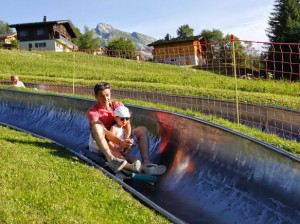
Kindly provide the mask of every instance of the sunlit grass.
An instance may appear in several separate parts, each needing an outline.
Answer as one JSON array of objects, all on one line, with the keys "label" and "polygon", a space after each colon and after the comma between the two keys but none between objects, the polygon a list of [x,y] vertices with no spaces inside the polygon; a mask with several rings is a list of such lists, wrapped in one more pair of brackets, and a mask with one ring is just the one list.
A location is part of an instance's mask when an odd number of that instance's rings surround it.
[{"label": "sunlit grass", "polygon": [[[233,78],[215,74],[211,72],[202,70],[197,70],[185,67],[157,63],[143,62],[118,58],[99,56],[83,53],[63,53],[36,51],[34,52],[0,50],[0,80],[8,80],[10,75],[14,73],[19,75],[24,82],[43,84],[59,84],[74,85],[93,86],[96,81],[106,81],[112,83],[114,88],[123,89],[148,91],[189,96],[193,96],[212,97],[216,99],[220,99],[235,100],[236,96],[235,87],[237,81]],[[299,97],[300,93],[300,82],[291,83],[287,81],[261,80],[257,80],[237,79],[238,97],[242,102],[249,102],[280,106],[300,110],[300,104]]]},{"label": "sunlit grass", "polygon": [[65,149],[54,144],[47,140],[34,137],[28,134],[13,130],[0,125],[0,223],[154,223],[169,223],[166,219],[159,215],[154,211],[140,203],[127,192],[115,181],[107,177],[98,170],[80,161],[73,155]]}]

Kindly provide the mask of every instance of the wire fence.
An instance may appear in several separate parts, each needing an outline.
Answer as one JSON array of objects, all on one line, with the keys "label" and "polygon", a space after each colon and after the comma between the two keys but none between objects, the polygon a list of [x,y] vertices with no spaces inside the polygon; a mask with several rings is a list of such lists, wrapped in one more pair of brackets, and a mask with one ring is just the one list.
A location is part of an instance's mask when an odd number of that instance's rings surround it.
[{"label": "wire fence", "polygon": [[236,40],[232,37],[231,41],[218,42],[201,44],[201,47],[194,45],[187,46],[167,47],[135,51],[108,51],[103,48],[92,50],[69,53],[61,53],[38,51],[16,51],[0,50],[0,75],[2,84],[8,84],[7,80],[11,74],[18,74],[28,87],[32,87],[42,90],[47,90],[80,94],[93,94],[92,88],[95,83],[101,81],[107,81],[111,83],[114,96],[120,98],[130,98],[161,103],[185,109],[195,110],[208,115],[212,115],[259,129],[266,132],[275,133],[284,138],[300,141],[300,77],[299,44],[289,43],[270,43]]}]

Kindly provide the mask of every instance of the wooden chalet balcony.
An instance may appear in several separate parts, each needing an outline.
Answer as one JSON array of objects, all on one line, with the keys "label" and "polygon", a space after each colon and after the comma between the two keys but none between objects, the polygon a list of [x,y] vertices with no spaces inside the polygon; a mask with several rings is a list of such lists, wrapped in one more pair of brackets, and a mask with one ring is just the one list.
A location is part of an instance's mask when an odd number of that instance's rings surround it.
[{"label": "wooden chalet balcony", "polygon": [[78,48],[77,45],[76,45],[71,41],[61,35],[60,34],[58,38],[55,39],[58,41],[62,44],[67,46],[72,49],[76,49]]}]

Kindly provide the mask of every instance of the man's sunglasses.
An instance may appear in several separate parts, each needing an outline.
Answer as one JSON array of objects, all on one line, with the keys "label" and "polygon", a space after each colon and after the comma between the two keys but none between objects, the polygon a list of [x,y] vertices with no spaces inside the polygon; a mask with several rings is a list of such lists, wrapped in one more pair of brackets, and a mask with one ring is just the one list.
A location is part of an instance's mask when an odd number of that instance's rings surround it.
[{"label": "man's sunglasses", "polygon": [[122,121],[126,120],[127,121],[131,119],[128,117],[120,117],[121,122]]}]

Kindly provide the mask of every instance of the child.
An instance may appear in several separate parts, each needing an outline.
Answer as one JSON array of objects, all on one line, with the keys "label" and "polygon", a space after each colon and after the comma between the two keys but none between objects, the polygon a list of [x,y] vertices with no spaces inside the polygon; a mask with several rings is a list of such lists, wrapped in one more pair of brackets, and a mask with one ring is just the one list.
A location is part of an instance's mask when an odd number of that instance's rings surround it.
[{"label": "child", "polygon": [[[131,134],[132,133],[126,133],[125,129],[124,128],[130,121],[130,113],[128,108],[124,106],[118,106],[114,111],[114,117],[116,124],[111,127],[110,131],[119,138],[122,139],[129,138]],[[129,155],[130,149],[125,149],[121,148],[119,144],[116,144],[110,141],[108,143],[113,155],[118,158],[126,159],[129,163],[126,164],[124,168],[131,171],[136,173],[140,173],[142,169],[141,162],[135,158]]]}]

